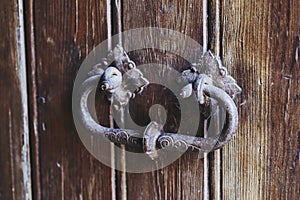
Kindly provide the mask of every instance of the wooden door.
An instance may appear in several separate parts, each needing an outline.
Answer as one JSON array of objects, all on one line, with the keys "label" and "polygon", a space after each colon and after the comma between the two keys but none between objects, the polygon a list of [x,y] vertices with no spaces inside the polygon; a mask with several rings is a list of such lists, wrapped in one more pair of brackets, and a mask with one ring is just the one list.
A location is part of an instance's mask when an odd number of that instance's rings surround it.
[{"label": "wooden door", "polygon": [[[177,199],[298,199],[300,195],[300,68],[299,60],[300,36],[300,4],[299,0],[275,1],[258,1],[214,0],[210,1],[182,0],[169,1],[135,0],[112,1],[96,0],[82,1],[54,0],[0,0],[0,35],[1,41],[0,58],[0,106],[2,115],[0,119],[0,199]],[[230,74],[236,78],[243,91],[237,102],[240,121],[236,137],[222,149],[211,153],[204,158],[194,153],[187,153],[170,165],[157,171],[139,174],[116,172],[95,159],[85,148],[78,136],[72,119],[72,89],[77,72],[84,59],[93,48],[113,34],[130,29],[150,26],[166,28],[186,34],[221,57]],[[132,58],[138,63],[148,62],[147,52],[137,54],[131,53]],[[102,124],[109,126],[108,108],[98,113]],[[188,66],[183,64],[178,67],[181,59],[174,57],[166,63],[181,70]]]}]

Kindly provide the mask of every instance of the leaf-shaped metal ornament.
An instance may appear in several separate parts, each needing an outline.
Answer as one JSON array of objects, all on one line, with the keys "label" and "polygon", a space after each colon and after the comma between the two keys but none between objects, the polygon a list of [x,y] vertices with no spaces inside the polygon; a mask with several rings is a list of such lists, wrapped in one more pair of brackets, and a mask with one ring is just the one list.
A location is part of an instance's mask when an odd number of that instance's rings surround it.
[{"label": "leaf-shaped metal ornament", "polygon": [[200,105],[200,111],[206,119],[214,113],[216,106],[213,100],[206,95],[203,89],[208,85],[214,86],[219,88],[226,92],[233,100],[237,94],[241,93],[241,88],[237,84],[235,80],[232,76],[228,75],[227,68],[223,66],[219,57],[215,56],[209,51],[208,51],[195,63],[192,64],[191,68],[182,72],[182,78],[190,83],[181,89],[181,95],[184,99],[192,95],[193,91],[195,91],[198,100]]},{"label": "leaf-shaped metal ornament", "polygon": [[135,64],[127,55],[122,46],[118,45],[108,53],[106,58],[102,58],[100,62],[92,68],[92,70],[87,74],[90,76],[100,75],[100,89],[107,93],[108,100],[114,99],[115,106],[119,106],[123,107],[127,105],[130,99],[130,98],[134,98],[136,93],[141,93],[148,84],[148,80],[144,77],[141,71],[137,69]]},{"label": "leaf-shaped metal ornament", "polygon": [[211,78],[214,86],[218,87],[222,89],[233,98],[237,97],[235,96],[239,94],[240,94],[242,90],[241,89],[236,82],[236,81],[232,76],[228,75],[228,73],[227,68],[223,66],[221,61],[219,57],[215,56],[209,51],[202,56],[198,62],[193,64],[193,66],[199,74],[205,74]]}]

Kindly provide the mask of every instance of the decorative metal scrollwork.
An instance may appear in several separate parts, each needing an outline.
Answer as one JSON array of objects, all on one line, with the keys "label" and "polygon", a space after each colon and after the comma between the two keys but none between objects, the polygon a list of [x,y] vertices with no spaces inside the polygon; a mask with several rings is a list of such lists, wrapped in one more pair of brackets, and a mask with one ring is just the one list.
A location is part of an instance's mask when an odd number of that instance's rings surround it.
[{"label": "decorative metal scrollwork", "polygon": [[[206,52],[199,61],[191,66],[191,68],[182,72],[182,77],[188,84],[182,88],[180,95],[185,99],[195,93],[200,106],[201,111],[204,116],[208,116],[210,111],[207,104],[211,104],[210,100],[213,99],[225,108],[226,112],[225,124],[221,132],[218,136],[204,138],[174,133],[167,133],[163,131],[163,126],[155,122],[151,122],[144,131],[144,133],[137,131],[126,129],[111,128],[105,127],[97,123],[90,114],[87,103],[89,95],[96,89],[100,82],[100,89],[104,91],[109,99],[113,99],[120,104],[115,106],[123,107],[128,104],[130,99],[143,92],[144,87],[148,86],[148,80],[130,59],[122,47],[118,46],[107,56],[113,57],[114,62],[109,65],[107,65],[107,59],[103,59],[103,63],[98,65],[90,72],[88,77],[82,84],[79,90],[79,97],[76,103],[79,108],[81,124],[92,134],[102,135],[117,144],[123,144],[147,153],[152,159],[157,158],[157,149],[166,149],[182,151],[195,151],[206,152],[215,150],[221,148],[232,139],[237,128],[238,122],[238,114],[236,106],[233,99],[241,90],[232,77],[228,75],[226,68],[222,66],[221,61],[210,52]],[[102,68],[104,66],[108,66],[104,71]]]}]

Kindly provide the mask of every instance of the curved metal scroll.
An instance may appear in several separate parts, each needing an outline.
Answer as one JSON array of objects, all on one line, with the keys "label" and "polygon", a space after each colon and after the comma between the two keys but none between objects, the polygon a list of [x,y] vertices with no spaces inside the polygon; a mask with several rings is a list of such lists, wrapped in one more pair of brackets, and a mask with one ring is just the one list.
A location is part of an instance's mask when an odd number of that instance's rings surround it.
[{"label": "curved metal scroll", "polygon": [[198,101],[202,100],[199,94],[203,92],[205,95],[218,101],[226,110],[226,122],[220,135],[208,138],[196,137],[180,134],[163,132],[158,124],[154,122],[150,123],[146,129],[145,133],[141,133],[137,131],[126,129],[122,129],[108,128],[101,125],[96,122],[91,115],[88,108],[88,98],[92,91],[96,89],[101,76],[96,74],[86,79],[81,86],[79,90],[79,98],[76,102],[76,106],[80,107],[79,112],[81,123],[90,133],[98,135],[103,135],[111,141],[117,144],[123,144],[137,149],[140,151],[146,151],[149,155],[155,154],[157,149],[176,149],[180,151],[195,150],[203,152],[207,152],[218,149],[225,145],[230,140],[231,140],[237,128],[238,122],[238,114],[237,109],[233,100],[224,90],[209,84],[201,84],[199,80],[200,75],[199,74],[194,82],[194,88],[199,88],[198,95]]}]

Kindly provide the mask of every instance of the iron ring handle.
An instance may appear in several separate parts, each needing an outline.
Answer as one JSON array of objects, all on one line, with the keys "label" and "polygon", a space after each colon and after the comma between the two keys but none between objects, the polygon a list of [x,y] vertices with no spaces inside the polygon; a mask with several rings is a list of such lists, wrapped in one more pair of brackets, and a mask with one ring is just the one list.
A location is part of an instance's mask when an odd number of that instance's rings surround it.
[{"label": "iron ring handle", "polygon": [[144,133],[128,129],[108,128],[97,123],[91,115],[89,111],[87,102],[88,98],[92,91],[96,89],[101,76],[102,75],[93,75],[84,81],[79,89],[78,98],[73,106],[79,107],[79,119],[83,126],[90,134],[101,135],[107,138],[113,143],[127,145],[132,147],[138,151],[145,151],[150,154],[154,154],[159,149],[174,148],[180,151],[192,151],[196,150],[202,152],[209,152],[220,148],[226,144],[230,140],[231,140],[237,128],[238,122],[238,113],[234,102],[230,96],[223,90],[212,85],[205,85],[201,88],[204,94],[218,101],[226,109],[226,122],[219,136],[204,138],[172,133],[167,133],[162,131],[161,126],[154,122],[151,122],[146,129]]},{"label": "iron ring handle", "polygon": [[222,130],[220,134],[217,139],[217,141],[215,145],[212,150],[214,150],[218,149],[222,147],[232,139],[237,129],[238,125],[238,113],[237,108],[232,98],[223,90],[219,88],[212,85],[205,85],[203,89],[203,92],[208,96],[216,100],[225,108],[226,112],[226,121]]}]

